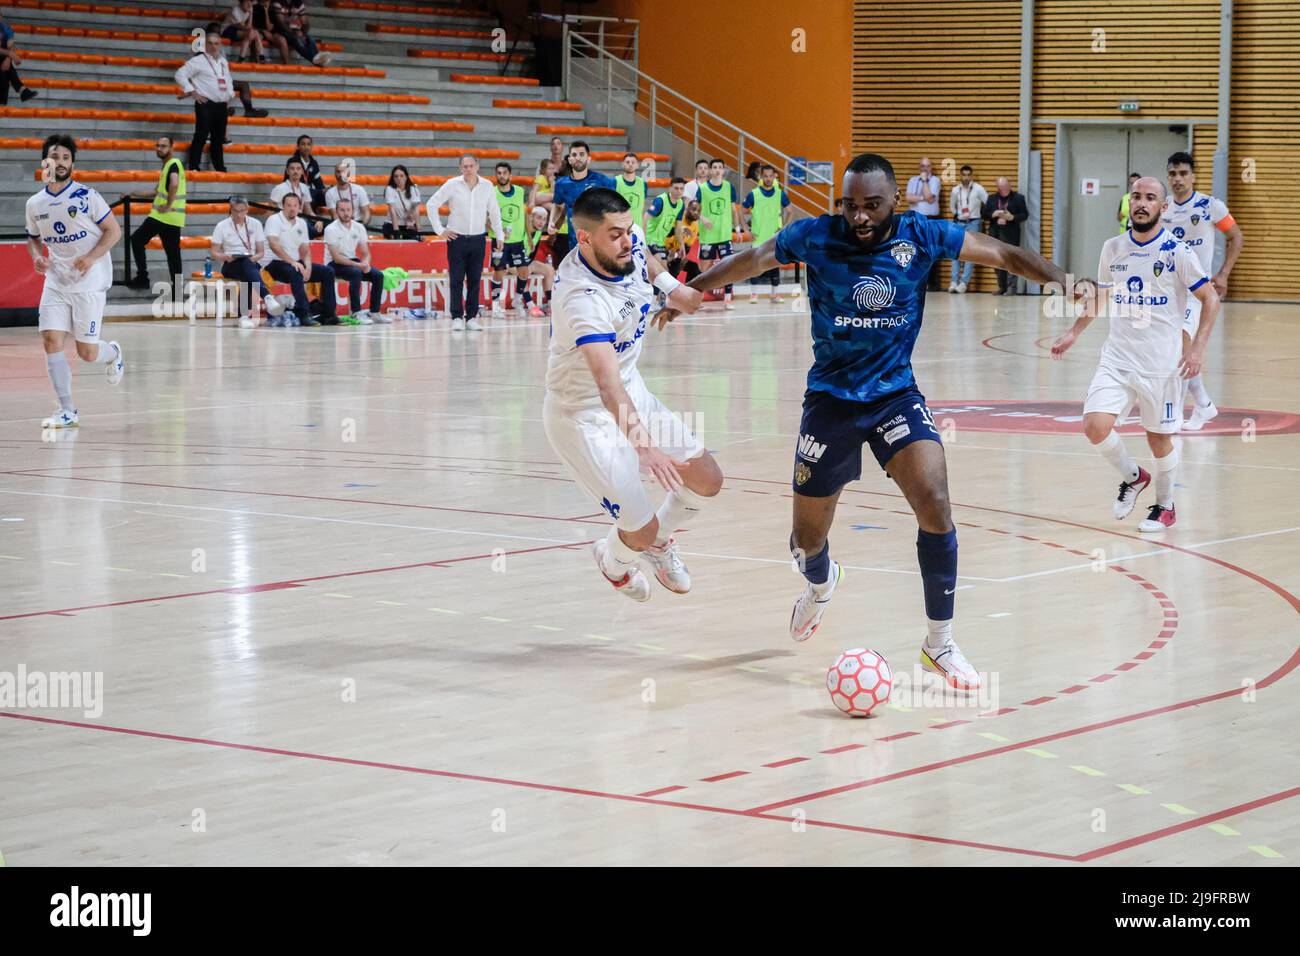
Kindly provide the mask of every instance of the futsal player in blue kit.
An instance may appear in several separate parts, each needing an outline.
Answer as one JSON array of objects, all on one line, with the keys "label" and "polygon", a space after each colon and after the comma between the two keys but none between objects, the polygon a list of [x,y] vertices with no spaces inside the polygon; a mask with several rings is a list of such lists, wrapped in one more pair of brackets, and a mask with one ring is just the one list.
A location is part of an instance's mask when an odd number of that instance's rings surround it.
[{"label": "futsal player in blue kit", "polygon": [[[945,457],[938,430],[915,383],[910,358],[921,324],[928,275],[937,259],[958,259],[1003,270],[1064,289],[1066,273],[1037,254],[914,212],[894,214],[900,196],[892,165],[881,156],[864,152],[850,163],[843,178],[843,213],[798,220],[761,245],[727,259],[688,284],[701,290],[739,282],[796,260],[806,264],[812,317],[814,363],[809,373],[794,463],[792,550],[808,583],[791,615],[790,637],[803,642],[815,632],[844,571],[830,556],[828,537],[839,495],[846,484],[861,477],[862,445],[869,445],[880,466],[897,483],[918,518],[917,548],[929,629],[921,650],[921,664],[959,690],[977,690],[981,678],[953,641],[952,624],[957,576],[957,537],[950,513]],[[661,330],[678,314],[666,308],[654,316]]]}]

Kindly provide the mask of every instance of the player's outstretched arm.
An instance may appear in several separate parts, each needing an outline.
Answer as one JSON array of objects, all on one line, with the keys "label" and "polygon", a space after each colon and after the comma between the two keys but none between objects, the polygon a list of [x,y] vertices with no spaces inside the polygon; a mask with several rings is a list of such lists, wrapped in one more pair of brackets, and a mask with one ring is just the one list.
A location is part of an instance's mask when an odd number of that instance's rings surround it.
[{"label": "player's outstretched arm", "polygon": [[1192,293],[1201,303],[1200,323],[1196,336],[1180,359],[1179,367],[1183,378],[1191,378],[1201,372],[1206,349],[1220,310],[1221,298],[1213,282],[1205,282]]},{"label": "player's outstretched arm", "polygon": [[[776,256],[776,236],[762,244],[747,251],[721,260],[706,272],[702,272],[687,284],[687,288],[702,291],[737,283],[759,275],[780,265]],[[658,311],[651,322],[661,330],[682,311],[674,308],[666,308]]]},{"label": "player's outstretched arm", "polygon": [[647,260],[650,282],[657,288],[666,293],[668,305],[679,314],[684,313],[690,314],[696,312],[702,302],[702,293],[678,281],[668,273],[655,257],[649,256]]},{"label": "player's outstretched arm", "polygon": [[1079,314],[1073,326],[1052,345],[1051,355],[1054,360],[1060,360],[1096,317],[1098,313],[1099,291],[1096,283],[1090,279],[1076,281],[1074,296],[1080,304]]},{"label": "player's outstretched arm", "polygon": [[1032,251],[1008,244],[979,232],[968,232],[965,236],[959,257],[961,261],[984,265],[1016,274],[1043,285],[1053,283],[1064,290],[1067,280],[1067,274],[1052,262]]},{"label": "player's outstretched arm", "polygon": [[649,473],[669,492],[681,487],[683,483],[676,466],[684,463],[677,462],[655,446],[649,433],[642,424],[634,404],[623,386],[619,371],[617,354],[611,341],[588,342],[579,346],[595,381],[604,407],[614,418],[618,426],[638,454],[642,470]]}]

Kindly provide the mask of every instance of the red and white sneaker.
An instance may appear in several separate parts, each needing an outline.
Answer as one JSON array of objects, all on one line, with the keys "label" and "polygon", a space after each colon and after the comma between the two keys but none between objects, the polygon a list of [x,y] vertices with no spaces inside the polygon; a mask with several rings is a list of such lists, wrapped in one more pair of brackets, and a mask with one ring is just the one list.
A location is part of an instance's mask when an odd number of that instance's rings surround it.
[{"label": "red and white sneaker", "polygon": [[1157,504],[1151,507],[1147,517],[1138,526],[1139,532],[1152,533],[1162,532],[1176,523],[1176,512],[1174,508],[1167,509]]},{"label": "red and white sneaker", "polygon": [[947,684],[955,689],[969,691],[979,690],[981,683],[980,675],[967,660],[952,639],[948,638],[941,649],[935,650],[923,641],[920,658],[923,669],[939,675]]},{"label": "red and white sneaker", "polygon": [[669,591],[679,594],[687,594],[692,587],[688,569],[677,550],[675,538],[671,538],[662,546],[658,547],[651,545],[643,552],[653,568],[656,579]]},{"label": "red and white sneaker", "polygon": [[603,577],[618,591],[638,603],[643,603],[649,600],[651,595],[651,589],[647,578],[640,568],[636,566],[626,572],[622,579],[614,579],[604,572],[604,557],[608,550],[608,542],[602,538],[595,543],[593,551],[598,567]]},{"label": "red and white sneaker", "polygon": [[832,594],[844,577],[843,569],[838,562],[832,561],[829,575],[827,581],[820,585],[807,584],[803,593],[797,601],[792,612],[790,624],[790,637],[797,642],[806,641],[815,633],[824,614]]},{"label": "red and white sneaker", "polygon": [[1114,515],[1116,519],[1121,520],[1125,518],[1133,511],[1138,497],[1150,484],[1152,479],[1150,473],[1139,467],[1139,476],[1134,482],[1121,482],[1118,496],[1114,503]]}]

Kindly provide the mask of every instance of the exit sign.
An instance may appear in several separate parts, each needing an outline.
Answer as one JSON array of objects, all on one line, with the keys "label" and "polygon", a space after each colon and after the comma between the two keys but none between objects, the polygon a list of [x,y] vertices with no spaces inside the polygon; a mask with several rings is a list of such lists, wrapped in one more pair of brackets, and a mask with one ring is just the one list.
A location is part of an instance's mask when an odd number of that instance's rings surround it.
[{"label": "exit sign", "polygon": [[1119,112],[1135,112],[1140,109],[1140,105],[1139,101],[1121,101],[1118,105]]}]

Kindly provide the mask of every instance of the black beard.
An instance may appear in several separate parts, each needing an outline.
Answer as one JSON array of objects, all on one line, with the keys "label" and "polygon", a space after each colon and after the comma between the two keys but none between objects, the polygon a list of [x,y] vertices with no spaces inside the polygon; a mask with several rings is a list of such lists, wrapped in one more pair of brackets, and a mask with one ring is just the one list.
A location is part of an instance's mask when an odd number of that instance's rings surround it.
[{"label": "black beard", "polygon": [[854,242],[865,248],[874,248],[878,245],[893,232],[895,215],[892,211],[889,218],[883,223],[875,227],[873,231],[873,241],[867,242],[861,239],[852,224],[845,219],[847,229]]},{"label": "black beard", "polygon": [[620,276],[626,276],[632,273],[635,267],[635,261],[630,257],[626,264],[621,264],[616,261],[607,260],[593,247],[593,254],[599,267],[607,274]]}]

